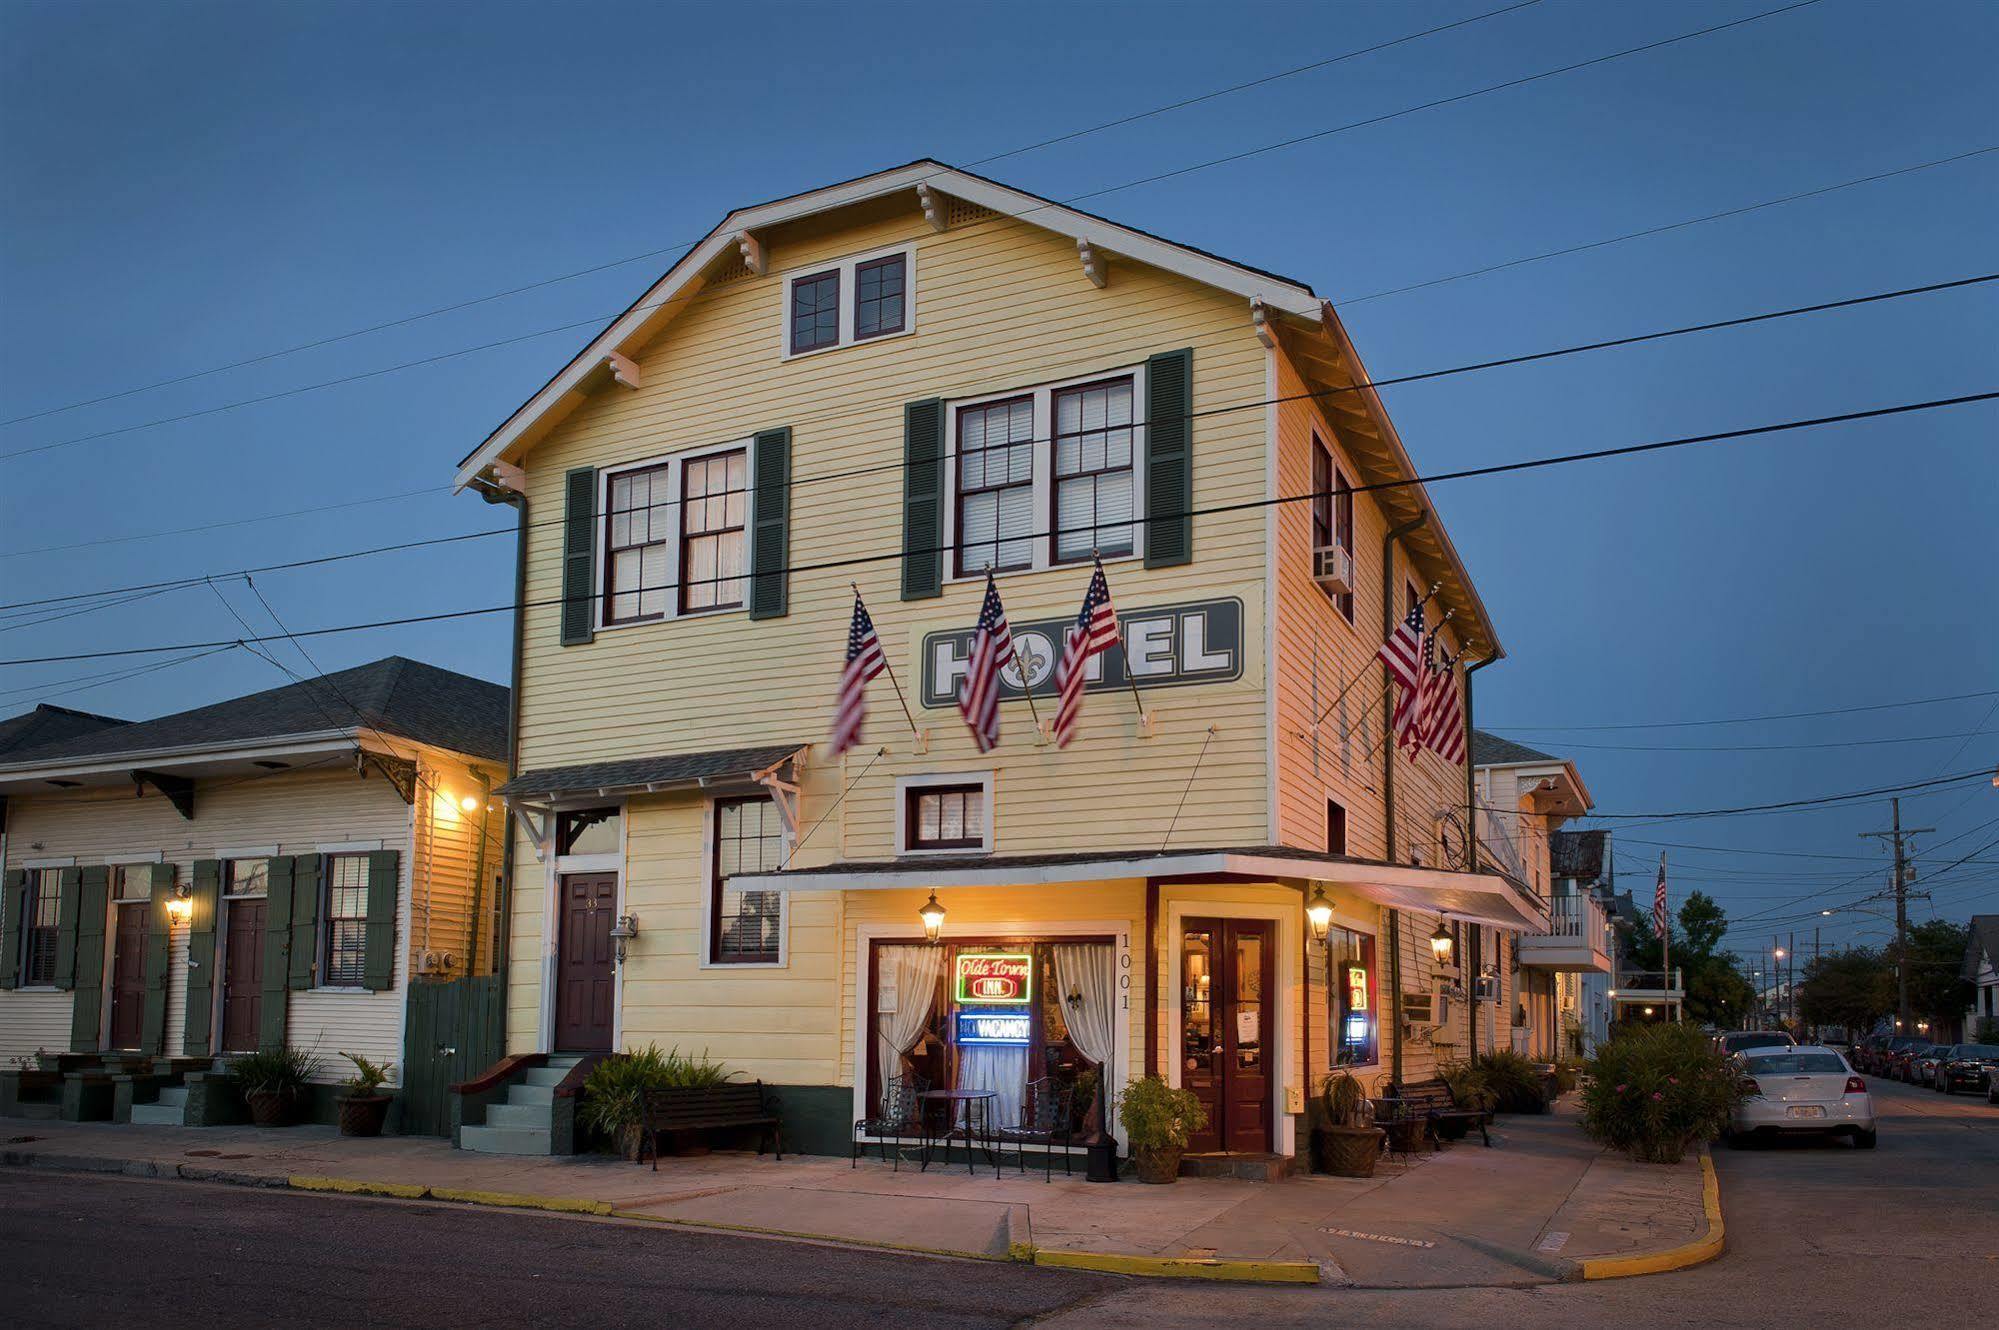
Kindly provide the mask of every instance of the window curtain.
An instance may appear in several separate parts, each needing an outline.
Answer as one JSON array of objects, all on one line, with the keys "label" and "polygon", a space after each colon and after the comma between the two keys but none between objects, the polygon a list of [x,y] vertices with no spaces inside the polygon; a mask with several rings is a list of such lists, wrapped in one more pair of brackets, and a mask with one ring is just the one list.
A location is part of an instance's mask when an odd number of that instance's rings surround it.
[{"label": "window curtain", "polygon": [[[1063,1000],[1063,1011],[1071,1038],[1083,1055],[1100,1067],[1106,1067],[1112,1057],[1116,984],[1113,947],[1100,944],[1058,944],[1053,947],[1057,983]],[[1080,995],[1080,1001],[1070,1001],[1072,995]]]},{"label": "window curtain", "polygon": [[892,982],[896,998],[896,1009],[876,1014],[878,1035],[876,1046],[878,1085],[885,1089],[888,1080],[899,1074],[901,1056],[914,1046],[927,1027],[935,999],[937,981],[941,973],[945,947],[932,945],[880,947],[877,956],[879,978]]},{"label": "window curtain", "polygon": [[1000,1127],[1020,1126],[1024,1102],[1028,1048],[1021,1046],[973,1045],[960,1048],[959,1089],[992,1090],[996,1094],[989,1107],[993,1125]]}]

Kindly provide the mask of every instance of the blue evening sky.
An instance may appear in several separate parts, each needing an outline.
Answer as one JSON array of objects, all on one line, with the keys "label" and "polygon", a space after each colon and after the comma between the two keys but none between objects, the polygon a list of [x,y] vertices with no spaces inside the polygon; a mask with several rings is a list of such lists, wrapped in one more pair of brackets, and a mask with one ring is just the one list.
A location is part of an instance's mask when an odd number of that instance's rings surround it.
[{"label": "blue evening sky", "polygon": [[[697,239],[728,209],[929,155],[965,165],[1056,135],[1499,7],[1503,0],[1299,5],[835,5],[12,3],[0,12],[0,416],[11,419]],[[1982,273],[1999,251],[1999,153],[1682,230],[1376,300],[1359,296],[1998,144],[1999,7],[1977,0],[1908,5],[1823,0],[1793,12],[1579,72],[1088,200],[1084,207],[1311,283],[1337,302],[1376,377]],[[1751,725],[1558,733],[1544,728],[1814,711],[1999,689],[1995,407],[1985,404],[1695,450],[1437,486],[1434,495],[1493,612],[1511,658],[1479,675],[1479,720],[1576,760],[1603,811],[1697,810],[1870,788],[1992,766],[1999,756],[1999,697]],[[443,493],[456,462],[589,336],[575,328],[346,384],[0,462],[0,599],[9,602],[506,524],[508,513]],[[1983,287],[1389,390],[1389,406],[1420,465],[1434,470],[1849,411],[1999,388],[1998,296]],[[1662,5],[1546,0],[1515,13],[978,169],[1036,193],[1068,197],[1771,9],[1781,0],[1688,0]],[[131,426],[616,313],[671,260],[668,252],[453,314],[0,429],[0,453]],[[1635,827],[1622,834],[1621,883],[1646,890],[1657,841],[1768,852],[1674,849],[1674,890],[1712,889],[1736,915],[1853,900],[1886,881],[1869,829],[1886,825],[1886,800],[1852,808]],[[511,541],[495,538],[258,579],[293,628],[501,604],[511,596]],[[270,665],[237,651],[76,692],[121,659],[0,669],[0,715],[45,700],[140,718],[281,682]],[[242,631],[205,587],[42,623],[0,613],[0,658],[206,640]],[[508,667],[506,616],[314,639],[328,670],[398,652],[500,680]],[[1976,781],[1904,801],[1937,867],[1999,836],[1999,789]],[[1999,909],[1998,845],[1939,879],[1917,916]],[[411,492],[421,495],[162,538],[120,538]],[[1659,746],[1829,745],[1915,736],[1923,742],[1688,753]],[[1826,936],[1880,938],[1880,919],[1846,914]],[[253,625],[269,622],[239,583],[226,593]],[[1746,952],[1769,943],[1760,922],[1733,939]]]}]

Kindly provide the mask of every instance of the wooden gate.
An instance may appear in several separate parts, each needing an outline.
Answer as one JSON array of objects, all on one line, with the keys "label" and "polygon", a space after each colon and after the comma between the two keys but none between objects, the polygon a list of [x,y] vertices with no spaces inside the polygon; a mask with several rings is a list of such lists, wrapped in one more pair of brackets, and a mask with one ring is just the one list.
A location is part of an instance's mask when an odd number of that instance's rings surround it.
[{"label": "wooden gate", "polygon": [[498,974],[445,981],[416,979],[410,986],[401,1085],[403,1135],[450,1136],[449,1085],[475,1078],[504,1054],[504,985]]}]

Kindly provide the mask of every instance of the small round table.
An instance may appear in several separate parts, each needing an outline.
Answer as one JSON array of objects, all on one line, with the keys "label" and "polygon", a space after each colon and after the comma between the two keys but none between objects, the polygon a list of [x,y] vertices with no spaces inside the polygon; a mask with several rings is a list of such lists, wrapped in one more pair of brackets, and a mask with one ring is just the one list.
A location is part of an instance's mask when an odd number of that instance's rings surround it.
[{"label": "small round table", "polygon": [[[965,1143],[969,1173],[976,1174],[976,1166],[972,1157],[972,1148],[979,1143],[974,1133],[972,1122],[972,1107],[974,1103],[988,1104],[997,1098],[996,1091],[988,1089],[939,1089],[920,1092],[917,1099],[922,1102],[940,1102],[947,1105],[947,1128],[941,1137],[932,1138],[926,1133],[921,1171],[926,1171],[931,1160],[931,1147],[940,1142],[947,1147],[954,1138],[962,1137]],[[994,1157],[989,1147],[986,1152],[989,1161]]]}]

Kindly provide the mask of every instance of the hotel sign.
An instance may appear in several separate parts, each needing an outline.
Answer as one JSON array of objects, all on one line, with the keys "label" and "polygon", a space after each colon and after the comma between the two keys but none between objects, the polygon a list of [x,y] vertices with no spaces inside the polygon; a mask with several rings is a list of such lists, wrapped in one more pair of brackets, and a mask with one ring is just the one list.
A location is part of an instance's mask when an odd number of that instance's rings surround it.
[{"label": "hotel sign", "polygon": [[1358,965],[1348,965],[1346,969],[1347,1007],[1350,1013],[1360,1013],[1368,1010],[1368,975],[1365,967]]},{"label": "hotel sign", "polygon": [[1029,1043],[1031,1030],[1029,1015],[1025,1012],[960,1011],[957,1015],[957,1045],[995,1045],[1024,1046]]},{"label": "hotel sign", "polygon": [[[1133,610],[1118,615],[1125,647],[1094,655],[1086,665],[1086,691],[1126,688],[1128,649],[1130,675],[1142,689],[1226,682],[1243,676],[1243,605],[1239,599],[1225,599]],[[1074,622],[1073,616],[1014,625],[1012,630],[1018,662],[1001,671],[1001,699],[1055,695],[1055,669],[1065,635]],[[967,669],[973,631],[968,629],[926,634],[921,647],[921,704],[927,707],[953,706]]]},{"label": "hotel sign", "polygon": [[1032,957],[1028,953],[1013,954],[960,954],[955,961],[954,999],[959,1005],[1026,1005],[1031,999]]}]

